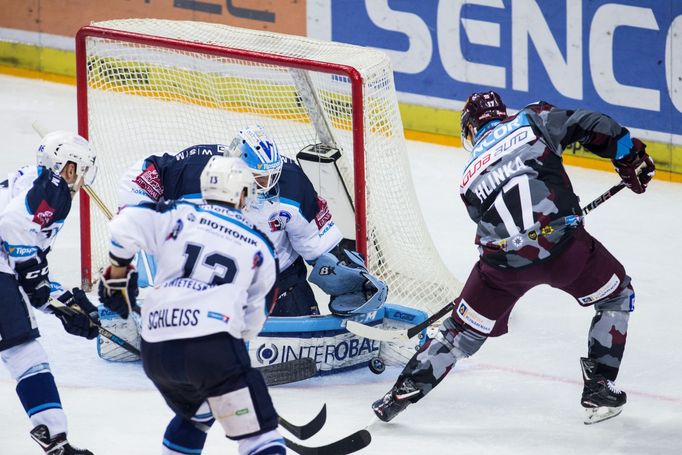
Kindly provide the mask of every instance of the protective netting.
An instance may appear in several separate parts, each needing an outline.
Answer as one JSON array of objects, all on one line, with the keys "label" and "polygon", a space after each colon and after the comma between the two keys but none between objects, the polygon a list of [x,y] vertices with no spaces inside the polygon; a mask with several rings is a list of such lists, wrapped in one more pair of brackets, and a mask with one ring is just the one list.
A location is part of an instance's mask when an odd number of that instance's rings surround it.
[{"label": "protective netting", "polygon": [[[99,173],[94,187],[110,209],[116,209],[118,182],[124,171],[134,162],[153,153],[174,152],[198,143],[229,143],[238,130],[249,124],[261,123],[285,155],[292,157],[306,145],[329,141],[329,134],[343,154],[338,165],[352,197],[355,184],[363,189],[367,211],[365,227],[369,268],[389,284],[389,302],[425,309],[430,313],[454,298],[461,286],[444,266],[429,236],[414,193],[390,62],[385,54],[375,50],[348,45],[206,23],[144,19],[95,22],[96,27],[177,40],[172,48],[135,37],[132,41],[117,37],[89,36],[85,38],[87,81],[78,80],[87,87],[87,129],[89,138],[98,154]],[[351,79],[340,70],[334,74],[276,63],[257,52],[291,57],[292,66],[300,65],[302,59],[352,67],[362,76],[363,107],[356,106],[351,96]],[[106,220],[94,205],[91,210],[92,266],[95,277],[107,262],[108,236]],[[354,182],[354,160],[353,127],[361,128],[364,138],[365,182]],[[363,125],[353,125],[353,111],[363,108]],[[228,48],[223,52],[202,48],[202,43]]]}]

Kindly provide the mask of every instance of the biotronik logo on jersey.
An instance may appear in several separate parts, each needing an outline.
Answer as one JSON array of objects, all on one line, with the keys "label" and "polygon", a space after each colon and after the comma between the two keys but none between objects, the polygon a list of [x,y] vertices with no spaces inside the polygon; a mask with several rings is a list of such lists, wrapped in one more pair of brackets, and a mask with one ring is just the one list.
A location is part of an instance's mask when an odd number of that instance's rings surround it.
[{"label": "biotronik logo on jersey", "polygon": [[[350,336],[346,333],[335,337],[315,338],[274,338],[267,337],[267,342],[258,345],[255,351],[256,361],[261,365],[270,365],[276,363],[281,363],[301,358],[313,358],[321,371],[327,371],[339,368],[352,366],[367,361],[380,350],[380,341]],[[266,338],[261,336],[260,340]]]}]

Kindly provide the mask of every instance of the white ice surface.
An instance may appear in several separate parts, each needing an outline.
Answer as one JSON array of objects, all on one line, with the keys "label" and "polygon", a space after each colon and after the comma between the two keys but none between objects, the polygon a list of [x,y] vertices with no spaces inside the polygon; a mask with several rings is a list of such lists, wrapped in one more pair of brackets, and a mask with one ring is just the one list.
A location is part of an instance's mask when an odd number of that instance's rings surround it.
[{"label": "white ice surface", "polygon": [[[625,190],[588,216],[587,228],[625,264],[637,292],[637,308],[630,321],[627,347],[618,383],[628,394],[629,401],[620,417],[592,426],[584,426],[579,401],[581,386],[578,358],[586,353],[586,335],[594,310],[579,307],[570,297],[545,286],[533,290],[520,301],[511,319],[509,335],[488,341],[475,357],[461,363],[429,396],[406,411],[392,423],[372,426],[373,441],[363,454],[592,454],[682,454],[682,354],[682,305],[679,282],[682,270],[682,189],[680,185],[655,181],[645,195],[639,196]],[[68,336],[54,317],[39,315],[41,342],[47,351],[69,420],[71,441],[100,455],[117,454],[159,454],[162,435],[171,413],[137,364],[111,364],[97,358],[94,342]],[[461,150],[414,142],[408,147],[417,194],[434,241],[451,272],[463,282],[477,256],[473,243],[474,225],[469,220],[457,193],[458,178],[466,157]],[[389,388],[399,371],[392,369],[377,377],[365,370],[272,389],[272,394],[278,411],[295,423],[311,418],[324,402],[328,404],[329,420],[322,433],[307,442],[317,444],[327,443],[364,426],[373,417],[369,405]],[[76,128],[75,87],[4,76],[0,76],[0,176],[23,164],[35,162],[34,150],[39,141],[30,124],[37,119],[53,128]],[[41,452],[28,436],[31,426],[15,394],[13,382],[4,368],[0,368],[0,455],[36,454]],[[50,258],[51,273],[69,287],[79,282],[78,212],[76,204]],[[569,168],[577,192],[586,204],[618,180],[613,173]],[[224,438],[217,426],[210,432],[204,454],[236,453],[236,445]],[[400,214],[407,223],[410,215]]]}]

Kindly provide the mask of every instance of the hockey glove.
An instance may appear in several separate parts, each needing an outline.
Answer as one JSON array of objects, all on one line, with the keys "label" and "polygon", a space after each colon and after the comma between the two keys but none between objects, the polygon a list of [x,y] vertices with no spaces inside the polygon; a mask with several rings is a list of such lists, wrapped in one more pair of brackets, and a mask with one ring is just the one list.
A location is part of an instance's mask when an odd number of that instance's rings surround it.
[{"label": "hockey glove", "polygon": [[126,276],[122,278],[110,278],[111,274],[111,265],[106,268],[100,280],[98,292],[100,300],[104,306],[120,315],[123,319],[127,319],[131,311],[140,314],[140,309],[136,302],[136,298],[138,294],[138,285],[137,281],[138,275],[135,269],[132,265],[128,265],[126,271]]},{"label": "hockey glove", "polygon": [[611,160],[614,166],[616,171],[620,176],[625,185],[634,192],[638,194],[645,192],[648,184],[651,180],[655,173],[655,165],[652,158],[645,151],[646,145],[637,138],[633,138],[633,146],[629,155],[619,160]]},{"label": "hockey glove", "polygon": [[21,263],[17,263],[15,267],[19,283],[27,295],[32,306],[39,309],[43,308],[49,300],[50,294],[49,272],[47,260],[45,254],[38,254],[38,256]]},{"label": "hockey glove", "polygon": [[84,337],[87,339],[92,339],[98,336],[98,327],[96,326],[99,322],[98,310],[89,300],[84,292],[78,288],[73,288],[71,292],[67,291],[62,294],[58,299],[73,311],[69,314],[55,310],[55,315],[60,319],[66,331],[73,335]]}]

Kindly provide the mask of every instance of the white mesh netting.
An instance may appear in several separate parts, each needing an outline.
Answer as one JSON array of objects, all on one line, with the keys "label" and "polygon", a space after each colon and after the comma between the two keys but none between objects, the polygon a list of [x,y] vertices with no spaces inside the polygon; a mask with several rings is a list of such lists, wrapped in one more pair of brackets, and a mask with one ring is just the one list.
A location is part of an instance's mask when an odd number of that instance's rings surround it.
[{"label": "white mesh netting", "polygon": [[[94,187],[110,209],[116,209],[118,180],[133,162],[154,153],[178,151],[195,143],[229,143],[240,128],[255,123],[263,125],[285,155],[292,157],[306,145],[323,142],[319,122],[321,117],[343,155],[338,163],[351,195],[355,184],[364,189],[367,210],[366,231],[369,269],[389,284],[389,302],[420,308],[432,313],[456,296],[461,286],[447,270],[433,246],[417,203],[406,154],[406,148],[390,62],[385,54],[371,49],[286,35],[242,29],[217,24],[145,19],[133,19],[93,23],[96,27],[180,40],[189,43],[173,49],[149,42],[135,43],[123,39],[87,36],[86,43],[88,137],[98,154],[99,173]],[[362,75],[363,107],[363,128],[366,178],[364,182],[353,182],[354,153],[352,112],[359,107],[352,103],[350,79],[342,73],[330,74],[304,68],[317,107],[310,105],[310,97],[302,92],[299,71],[282,64],[267,64],[267,55],[255,61],[234,57],[234,53],[201,50],[201,43],[256,53],[265,53],[292,57],[292,61],[308,60],[345,65],[354,68]],[[107,261],[108,235],[105,219],[94,205],[91,210],[92,268],[95,278]]]}]

